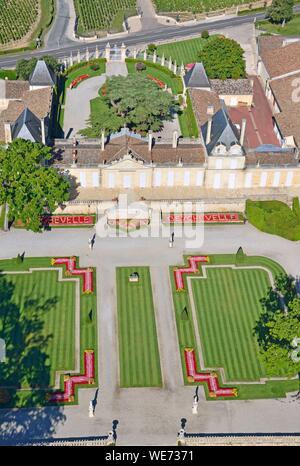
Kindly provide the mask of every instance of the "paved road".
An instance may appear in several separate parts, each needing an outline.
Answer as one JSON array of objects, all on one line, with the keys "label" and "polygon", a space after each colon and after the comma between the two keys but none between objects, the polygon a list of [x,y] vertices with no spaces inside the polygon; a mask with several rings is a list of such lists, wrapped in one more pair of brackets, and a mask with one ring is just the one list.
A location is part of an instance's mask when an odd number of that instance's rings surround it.
[{"label": "paved road", "polygon": [[45,38],[45,48],[48,49],[59,48],[72,45],[74,42],[72,39],[72,34],[75,22],[75,13],[74,9],[73,0],[56,0],[56,14],[54,22],[49,32]]},{"label": "paved road", "polygon": [[[89,251],[88,244],[90,231],[78,229],[68,230],[55,230],[40,235],[18,230],[0,234],[0,258],[16,257],[19,252],[25,251],[28,256],[38,256],[79,255],[81,266],[95,265],[97,269],[99,340],[99,370],[100,390],[94,419],[88,419],[88,406],[95,393],[95,389],[84,389],[79,392],[79,406],[33,410],[0,411],[0,442],[11,440],[47,436],[62,437],[105,434],[111,427],[113,420],[118,420],[118,445],[171,445],[175,443],[181,418],[187,418],[187,432],[299,432],[300,405],[290,398],[281,400],[230,401],[208,402],[204,399],[203,388],[199,390],[200,399],[198,415],[191,415],[194,388],[183,386],[177,346],[174,317],[167,276],[168,265],[181,264],[183,253],[190,253],[194,250],[186,250],[185,239],[179,239],[175,229],[175,245],[173,249],[168,248],[168,239],[151,238],[97,238],[94,251]],[[164,384],[164,389],[119,389],[118,384],[118,365],[116,319],[115,267],[126,265],[150,265],[155,295],[154,300]],[[195,246],[194,252],[217,253],[235,252],[241,245],[247,254],[265,255],[279,261],[292,275],[299,275],[300,242],[295,243],[262,233],[248,225],[209,227],[205,229],[204,244]]]},{"label": "paved road", "polygon": [[137,0],[137,5],[141,12],[141,16],[142,30],[145,31],[152,30],[158,27],[158,22],[156,18],[156,15],[152,0]]},{"label": "paved road", "polygon": [[[124,35],[120,38],[110,40],[120,46],[124,40],[127,46],[138,46],[152,42],[171,40],[171,39],[188,37],[201,32],[206,29],[213,30],[223,29],[228,27],[246,24],[254,21],[255,17],[258,20],[265,18],[264,12],[259,14],[253,14],[245,16],[241,16],[226,18],[220,20],[198,23],[194,25],[184,26],[176,26],[160,27],[151,31],[133,33],[128,35]],[[86,44],[76,43],[73,45],[61,47],[43,48],[45,49],[29,52],[25,52],[21,54],[15,54],[10,56],[6,55],[0,58],[0,67],[5,68],[14,67],[17,61],[21,58],[29,58],[33,56],[40,57],[47,53],[59,58],[63,58],[69,56],[71,52],[77,53],[78,50],[86,51],[87,46],[94,49],[98,43],[99,50],[103,50],[108,40],[109,39],[105,38],[100,40]],[[295,12],[300,12],[300,4],[294,7]]]}]

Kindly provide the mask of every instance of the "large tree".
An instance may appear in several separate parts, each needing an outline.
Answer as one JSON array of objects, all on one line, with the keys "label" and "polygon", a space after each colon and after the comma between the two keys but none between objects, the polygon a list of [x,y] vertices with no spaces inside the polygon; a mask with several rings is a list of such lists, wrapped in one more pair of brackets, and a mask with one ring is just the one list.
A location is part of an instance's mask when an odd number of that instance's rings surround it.
[{"label": "large tree", "polygon": [[10,144],[7,149],[0,147],[0,205],[6,204],[9,209],[9,215],[11,219],[21,219],[27,229],[37,232],[42,230],[41,216],[46,213],[51,213],[56,209],[58,205],[69,199],[69,193],[70,183],[54,168],[47,166],[47,163],[51,158],[50,148],[43,145],[20,139],[17,139]]},{"label": "large tree", "polygon": [[246,78],[246,65],[243,57],[244,51],[240,45],[236,41],[220,36],[216,36],[207,42],[203,49],[198,54],[200,60],[204,65],[207,75],[211,79],[231,79]]},{"label": "large tree", "polygon": [[293,359],[292,354],[295,349],[293,342],[295,338],[300,338],[300,299],[297,294],[295,282],[292,277],[282,275],[276,279],[274,288],[270,289],[266,297],[261,301],[263,306],[264,311],[256,325],[255,332],[259,346],[261,360],[269,376],[277,376],[281,374],[288,376],[293,376],[300,371],[300,361]]},{"label": "large tree", "polygon": [[293,16],[293,8],[294,4],[293,0],[273,0],[271,5],[267,10],[267,16],[271,22],[276,23],[282,23],[287,22],[291,20]]},{"label": "large tree", "polygon": [[118,76],[110,78],[107,82],[106,87],[106,93],[103,98],[107,108],[93,112],[89,121],[89,128],[82,133],[86,135],[94,135],[103,129],[109,132],[113,132],[125,125],[132,130],[141,133],[145,133],[150,130],[155,132],[162,129],[164,121],[173,119],[173,115],[178,109],[178,105],[171,94],[163,90],[154,82],[149,77],[134,73],[126,77]]}]

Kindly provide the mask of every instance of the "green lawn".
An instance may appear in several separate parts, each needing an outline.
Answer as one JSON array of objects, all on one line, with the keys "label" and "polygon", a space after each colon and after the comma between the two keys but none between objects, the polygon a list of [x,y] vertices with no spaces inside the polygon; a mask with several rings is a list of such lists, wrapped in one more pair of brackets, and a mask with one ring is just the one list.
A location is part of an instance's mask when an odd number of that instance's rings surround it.
[{"label": "green lawn", "polygon": [[300,34],[300,14],[297,14],[296,16],[283,27],[280,25],[270,23],[272,22],[266,21],[261,21],[257,23],[257,28],[266,32],[269,33],[277,34],[285,36],[299,36]]},{"label": "green lawn", "polygon": [[[7,350],[7,365],[0,367],[0,387],[11,387],[11,406],[28,406],[43,405],[45,401],[46,388],[53,388],[55,381],[55,374],[58,370],[63,372],[75,369],[75,306],[76,286],[75,282],[58,281],[58,274],[56,270],[38,270],[31,273],[18,274],[14,273],[0,274],[0,300],[2,304],[0,311],[0,337],[5,338]],[[85,349],[94,349],[97,362],[96,293],[87,296],[82,293],[82,283],[80,283],[80,357],[81,365],[80,372],[83,373],[83,353]],[[51,258],[25,258],[23,263],[18,264],[15,260],[0,260],[0,270],[6,272],[26,271],[30,268],[51,268]],[[63,377],[60,377],[60,385],[63,389]],[[89,315],[91,309],[93,314],[91,322]],[[26,389],[20,392],[19,388]]]},{"label": "green lawn", "polygon": [[171,89],[173,94],[179,94],[183,92],[183,86],[182,81],[180,77],[176,75],[166,68],[162,68],[160,65],[152,64],[148,61],[127,59],[126,62],[129,75],[130,74],[137,73],[136,69],[136,62],[142,62],[146,65],[146,69],[138,72],[138,73],[146,75],[150,75],[160,80],[165,83],[167,87]]},{"label": "green lawn", "polygon": [[199,131],[197,122],[193,109],[192,104],[189,93],[187,91],[187,104],[186,108],[184,108],[182,112],[178,114],[179,121],[181,132],[184,138],[185,137],[193,137],[197,138],[199,135]]},{"label": "green lawn", "polygon": [[[150,275],[150,271],[148,267],[121,267],[116,270],[118,321],[119,347],[120,371],[120,383],[121,387],[161,387],[162,381],[158,345]],[[130,283],[128,277],[133,272],[138,272],[140,279],[138,283]]]},{"label": "green lawn", "polygon": [[[91,77],[99,76],[104,73],[105,73],[106,69],[106,63],[104,59],[100,59],[96,60],[96,59],[88,63],[83,61],[80,67],[76,65],[67,72],[65,84],[65,88],[68,88],[73,80],[82,75],[88,74]],[[97,63],[99,65],[99,69],[98,70],[94,70],[90,67],[93,63]]]},{"label": "green lawn", "polygon": [[157,54],[161,57],[163,53],[166,58],[172,57],[173,62],[175,59],[178,65],[185,64],[194,63],[199,61],[198,54],[200,51],[211,38],[203,39],[200,37],[196,38],[164,44],[157,47]]},{"label": "green lawn", "polygon": [[6,79],[6,78],[10,80],[16,80],[16,74],[15,70],[10,70],[0,69],[0,79]]},{"label": "green lawn", "polygon": [[[265,294],[270,284],[267,272],[260,269],[243,269],[233,270],[227,266],[235,263],[236,259],[235,255],[210,255],[210,265],[224,265],[224,267],[207,269],[207,278],[193,278],[192,283],[192,289],[196,310],[199,333],[203,350],[205,366],[211,368],[224,367],[227,380],[241,381],[257,381],[262,377],[266,377],[265,371],[259,360],[257,343],[253,334],[253,328],[262,310],[259,301]],[[171,272],[171,280],[179,343],[184,376],[186,376],[184,356],[184,347],[190,347],[197,348],[190,301],[188,291],[176,292],[172,267]],[[270,381],[263,385],[255,384],[237,385],[239,395],[238,399],[265,398],[270,398],[278,396],[284,396],[287,391],[297,390],[300,382],[296,380]],[[283,271],[281,266],[267,258],[254,256],[246,257],[241,265],[266,267],[275,276]],[[188,310],[188,318],[181,312],[186,306]],[[198,370],[200,370],[199,356],[196,350]]]}]

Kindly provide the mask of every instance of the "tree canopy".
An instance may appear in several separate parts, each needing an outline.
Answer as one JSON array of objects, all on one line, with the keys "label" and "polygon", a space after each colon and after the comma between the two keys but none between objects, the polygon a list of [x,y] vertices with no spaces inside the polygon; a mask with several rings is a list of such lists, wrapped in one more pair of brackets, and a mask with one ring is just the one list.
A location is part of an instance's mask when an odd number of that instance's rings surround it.
[{"label": "tree canopy", "polygon": [[55,168],[48,167],[46,162],[51,158],[50,148],[43,145],[20,139],[17,139],[10,144],[7,149],[0,147],[0,205],[7,204],[9,208],[9,214],[11,219],[19,219],[23,222],[27,229],[37,232],[42,230],[41,216],[46,213],[50,214],[56,209],[58,205],[68,200],[70,184]]},{"label": "tree canopy", "polygon": [[[37,58],[33,57],[33,58],[26,60],[28,59],[22,59],[18,61],[16,67],[16,71],[17,79],[22,80],[28,80],[35,67],[37,62]],[[45,55],[47,56],[41,57],[53,71],[57,73],[59,70],[60,65],[59,64],[55,57]]]},{"label": "tree canopy", "polygon": [[271,22],[276,23],[281,23],[290,21],[293,17],[293,11],[294,1],[292,0],[273,0],[271,5],[267,10],[267,16]]},{"label": "tree canopy", "polygon": [[240,45],[235,41],[221,36],[217,36],[210,39],[199,53],[199,59],[204,65],[207,75],[211,79],[231,79],[246,78],[246,65],[243,57],[244,51]]},{"label": "tree canopy", "polygon": [[105,96],[101,98],[105,106],[101,106],[101,111],[94,111],[88,121],[89,127],[81,132],[84,136],[95,137],[100,135],[102,130],[109,132],[115,132],[125,125],[132,130],[145,134],[148,130],[157,131],[162,129],[164,121],[172,119],[173,115],[178,109],[178,105],[175,101],[172,95],[162,89],[154,82],[149,77],[137,74],[130,74],[126,77],[118,76],[110,78],[107,82]]},{"label": "tree canopy", "polygon": [[264,311],[261,316],[254,329],[259,346],[261,360],[269,376],[276,376],[280,375],[293,376],[300,371],[300,362],[294,361],[290,354],[296,349],[293,345],[293,340],[300,337],[300,300],[296,290],[295,281],[292,277],[285,275],[280,275],[275,281],[275,287],[270,289],[266,297],[261,300]]}]

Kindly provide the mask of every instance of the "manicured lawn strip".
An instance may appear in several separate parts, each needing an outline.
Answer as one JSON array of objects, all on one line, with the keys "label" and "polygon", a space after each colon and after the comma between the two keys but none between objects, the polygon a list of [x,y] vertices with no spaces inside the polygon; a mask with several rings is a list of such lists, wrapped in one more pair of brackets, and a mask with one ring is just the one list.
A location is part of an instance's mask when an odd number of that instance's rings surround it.
[{"label": "manicured lawn strip", "polygon": [[[75,282],[58,282],[58,275],[56,270],[50,271],[38,271],[27,275],[6,275],[6,278],[20,284],[17,288],[19,292],[16,298],[16,303],[21,305],[26,296],[46,299],[57,296],[59,300],[50,312],[43,314],[44,327],[46,335],[53,335],[46,350],[50,357],[51,371],[51,385],[53,385],[55,377],[55,370],[61,370],[65,372],[75,369]],[[95,384],[97,384],[98,376],[97,321],[96,271],[94,270],[93,284],[94,288],[94,294],[82,294],[82,277],[80,280],[80,374],[84,372],[84,364],[83,355],[85,349],[93,349],[95,356]],[[9,260],[0,260],[0,271],[14,271],[29,270],[29,268],[36,268],[51,267],[51,257],[35,258],[25,258],[23,262],[18,264],[15,259]],[[30,390],[18,392],[18,406],[22,406],[23,401],[31,394]],[[75,400],[73,404],[78,403],[78,387],[76,387]],[[63,389],[63,375],[60,379],[60,388]],[[92,309],[92,321],[88,316]],[[81,266],[77,257],[77,267]]]},{"label": "manicured lawn strip", "polygon": [[[268,288],[269,278],[264,270],[232,270],[225,265],[236,264],[236,254],[209,255],[211,265],[224,265],[224,269],[208,269],[208,279],[192,280],[192,286],[195,303],[201,303],[198,307],[198,313],[201,317],[201,322],[198,318],[200,336],[206,365],[214,367],[221,366],[225,368],[227,376],[234,380],[249,380],[249,373],[253,376],[264,376],[264,370],[255,354],[258,350],[256,341],[252,334],[253,320],[262,311],[256,307],[255,300]],[[171,266],[170,275],[177,329],[185,384],[190,385],[187,381],[184,354],[184,347],[192,347],[196,349],[197,369],[201,370],[196,344],[190,301],[187,291],[176,292],[173,270]],[[269,381],[265,384],[239,384],[235,385],[238,389],[238,399],[251,399],[284,397],[287,392],[299,389],[299,380],[287,380],[285,381]],[[269,258],[258,256],[245,256],[243,263],[236,266],[259,266],[268,268],[274,276],[285,272],[282,266]],[[186,305],[189,316],[188,320],[183,320],[181,316]],[[213,401],[208,395],[208,388],[204,385],[205,392],[208,400]],[[217,315],[217,308],[226,311]],[[188,256],[184,256],[184,263],[187,263]],[[227,357],[227,369],[223,364]],[[216,300],[219,295],[224,300]],[[209,281],[210,286],[204,284]],[[187,290],[186,278],[185,285]]]},{"label": "manicured lawn strip", "polygon": [[[179,94],[183,92],[183,87],[182,82],[180,77],[176,75],[166,68],[164,69],[159,65],[154,64],[149,61],[128,59],[126,61],[127,69],[129,74],[137,73],[145,75],[150,75],[156,78],[165,83],[167,87],[171,89],[173,94]],[[141,62],[146,65],[146,69],[142,71],[136,71],[136,63],[138,63]]]},{"label": "manicured lawn strip", "polygon": [[199,131],[197,123],[193,109],[192,104],[189,93],[187,91],[187,104],[186,108],[184,108],[182,112],[178,114],[179,121],[181,132],[183,137],[196,138],[199,136]]},{"label": "manicured lawn strip", "polygon": [[6,275],[6,280],[15,286],[14,303],[21,309],[20,316],[24,311],[24,301],[30,298],[42,302],[49,299],[57,299],[57,303],[53,305],[50,311],[41,313],[41,320],[43,323],[43,333],[45,337],[51,335],[47,347],[43,349],[49,357],[49,361],[51,365],[50,374],[50,387],[54,385],[55,379],[55,371],[62,370],[74,369],[75,359],[74,337],[75,335],[75,284],[70,282],[58,282],[58,273],[54,271],[38,271],[31,274],[17,275]]},{"label": "manicured lawn strip", "polygon": [[255,381],[266,375],[258,359],[258,350],[252,332],[260,313],[260,306],[259,299],[264,296],[270,284],[267,272],[259,269],[255,270],[233,270],[225,267],[220,269],[207,269],[207,279],[192,280],[192,287],[197,314],[199,331],[204,353],[205,367],[224,367],[227,380],[250,381]]},{"label": "manicured lawn strip", "polygon": [[4,229],[5,217],[5,206],[3,205],[4,206],[0,206],[0,230],[3,230]]},{"label": "manicured lawn strip", "polygon": [[[156,387],[162,385],[162,381],[154,311],[150,273],[149,267],[121,267],[116,270],[117,290],[119,349],[120,371],[120,383],[121,387]],[[138,272],[141,280],[137,283],[129,283],[128,279],[129,275],[134,272]]]},{"label": "manicured lawn strip", "polygon": [[299,36],[300,30],[300,14],[296,14],[292,19],[292,20],[287,23],[286,23],[284,27],[281,26],[281,24],[274,24],[266,20],[258,22],[256,25],[257,29],[262,30],[268,33],[277,34],[285,36]]},{"label": "manicured lawn strip", "polygon": [[198,55],[207,42],[212,39],[204,39],[200,37],[184,40],[161,45],[158,45],[157,50],[157,54],[162,57],[163,53],[168,60],[170,56],[174,62],[176,59],[177,65],[193,63],[200,61]]}]

